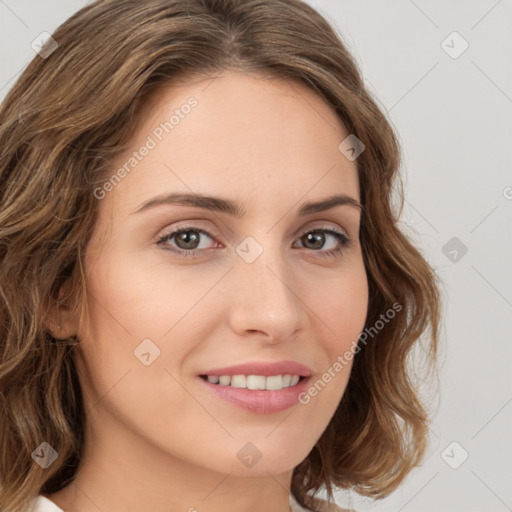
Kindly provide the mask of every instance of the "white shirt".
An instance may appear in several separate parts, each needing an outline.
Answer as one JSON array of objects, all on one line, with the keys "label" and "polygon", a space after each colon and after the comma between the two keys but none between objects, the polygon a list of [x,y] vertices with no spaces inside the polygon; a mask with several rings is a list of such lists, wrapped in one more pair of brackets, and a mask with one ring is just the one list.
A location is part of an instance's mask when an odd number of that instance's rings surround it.
[{"label": "white shirt", "polygon": [[40,495],[36,499],[33,506],[28,508],[27,512],[65,512],[61,508],[57,507],[57,505],[50,500],[45,497]]},{"label": "white shirt", "polygon": [[[53,502],[47,498],[41,495],[36,498],[32,508],[29,508],[27,512],[65,512],[60,508]],[[311,512],[299,505],[291,493],[290,496],[290,506],[292,512]]]}]

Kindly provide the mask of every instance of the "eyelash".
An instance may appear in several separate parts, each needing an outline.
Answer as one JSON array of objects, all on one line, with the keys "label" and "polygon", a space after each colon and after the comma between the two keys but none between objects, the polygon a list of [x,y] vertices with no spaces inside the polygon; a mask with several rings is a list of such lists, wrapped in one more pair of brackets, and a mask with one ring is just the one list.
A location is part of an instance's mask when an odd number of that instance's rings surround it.
[{"label": "eyelash", "polygon": [[[331,258],[340,257],[351,244],[351,239],[345,234],[333,229],[325,228],[315,228],[304,232],[303,232],[299,239],[306,234],[310,234],[327,233],[333,235],[340,243],[340,247],[328,251],[312,250],[314,252],[318,252],[321,257]],[[189,231],[200,233],[214,239],[207,231],[193,226],[186,226],[170,232],[159,237],[156,243],[158,245],[164,245],[165,243],[181,233]],[[181,256],[190,257],[199,257],[198,252],[210,252],[215,249],[206,250],[204,249],[196,250],[177,250],[167,246],[165,249]]]}]

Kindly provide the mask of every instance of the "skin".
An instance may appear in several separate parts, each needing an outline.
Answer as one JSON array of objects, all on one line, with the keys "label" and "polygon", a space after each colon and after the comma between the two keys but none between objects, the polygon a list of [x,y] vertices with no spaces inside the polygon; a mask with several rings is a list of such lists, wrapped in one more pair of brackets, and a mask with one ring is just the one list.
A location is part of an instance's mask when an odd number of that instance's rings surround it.
[{"label": "skin", "polygon": [[[130,148],[113,163],[116,170],[143,144],[154,129],[193,95],[199,103],[148,155],[99,202],[99,217],[85,255],[89,290],[88,313],[79,319],[62,310],[60,336],[79,335],[78,369],[87,411],[84,455],[74,483],[48,497],[67,512],[188,511],[230,512],[253,511],[288,512],[292,470],[306,457],[327,426],[346,388],[351,368],[350,363],[306,405],[297,404],[279,413],[263,414],[243,410],[212,395],[197,378],[203,370],[251,361],[295,360],[311,367],[314,383],[352,344],[364,327],[368,303],[367,279],[358,237],[360,211],[347,204],[301,218],[296,213],[302,202],[320,200],[339,192],[360,201],[356,163],[341,155],[337,145],[350,134],[325,101],[301,83],[228,70],[215,77],[201,78],[165,87],[149,98]],[[132,215],[143,202],[163,192],[192,192],[222,197],[241,203],[247,212],[240,218],[191,206],[167,205]],[[179,256],[165,248],[185,249],[176,238],[158,246],[156,238],[189,224],[207,231],[200,239],[197,257]],[[303,235],[315,228],[333,228],[347,235],[352,243],[332,259],[321,255],[340,246],[340,241],[327,233],[318,248]],[[263,247],[262,255],[249,264],[234,250],[249,235]],[[146,367],[132,353],[147,337],[160,349],[160,356]],[[241,463],[236,453],[249,441],[261,452],[261,459],[251,468]]]}]

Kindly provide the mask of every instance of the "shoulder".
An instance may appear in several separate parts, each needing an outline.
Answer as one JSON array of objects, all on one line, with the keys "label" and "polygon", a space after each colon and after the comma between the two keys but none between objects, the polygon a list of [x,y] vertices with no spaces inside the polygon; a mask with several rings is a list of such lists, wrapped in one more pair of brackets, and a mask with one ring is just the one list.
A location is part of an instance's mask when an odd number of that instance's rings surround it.
[{"label": "shoulder", "polygon": [[43,496],[39,495],[34,499],[29,507],[28,507],[26,512],[65,512],[57,506],[54,502]]},{"label": "shoulder", "polygon": [[296,500],[292,493],[290,493],[290,503],[292,512],[355,512],[354,510],[342,508],[336,504],[316,497],[311,497],[311,509],[306,509],[300,506]]},{"label": "shoulder", "polygon": [[317,498],[313,498],[314,512],[356,512],[355,510],[351,509],[342,508],[336,504],[322,499]]}]

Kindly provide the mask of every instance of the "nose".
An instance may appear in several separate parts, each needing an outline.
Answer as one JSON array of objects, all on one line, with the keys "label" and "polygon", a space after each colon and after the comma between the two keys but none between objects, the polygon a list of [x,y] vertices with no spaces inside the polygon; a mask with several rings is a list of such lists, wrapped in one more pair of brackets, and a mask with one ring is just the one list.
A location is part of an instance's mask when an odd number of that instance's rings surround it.
[{"label": "nose", "polygon": [[235,263],[235,267],[231,273],[231,286],[230,324],[234,332],[241,336],[259,336],[267,343],[278,343],[289,340],[303,327],[306,319],[303,300],[295,289],[297,284],[297,280],[292,268],[283,259],[280,255],[271,255],[269,250],[265,250],[257,260],[249,264],[241,259]]}]

